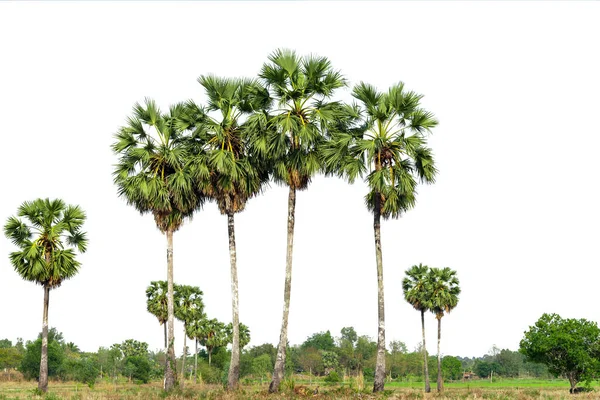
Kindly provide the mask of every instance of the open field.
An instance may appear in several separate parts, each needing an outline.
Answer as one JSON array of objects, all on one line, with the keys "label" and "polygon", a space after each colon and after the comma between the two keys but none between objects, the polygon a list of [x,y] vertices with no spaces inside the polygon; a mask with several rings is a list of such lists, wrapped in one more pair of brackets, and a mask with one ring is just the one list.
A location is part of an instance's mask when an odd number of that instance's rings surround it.
[{"label": "open field", "polygon": [[[538,400],[571,399],[599,399],[600,395],[598,384],[593,385],[596,391],[574,395],[568,394],[568,385],[566,381],[510,380],[496,382],[482,381],[446,383],[444,394],[431,393],[426,396],[422,391],[422,383],[415,382],[411,383],[393,382],[386,384],[386,392],[376,395],[370,394],[370,384],[362,391],[342,385],[323,386],[322,382],[314,382],[310,384],[295,384],[295,390],[285,390],[276,395],[268,396],[267,385],[243,385],[237,393],[226,393],[219,385],[189,384],[184,391],[178,391],[168,396],[163,395],[160,381],[144,385],[99,383],[92,388],[84,385],[70,382],[65,383],[51,382],[48,394],[42,396],[36,394],[36,382],[0,382],[0,400],[34,399],[61,400],[131,400],[135,399],[152,400],[166,399],[170,400],[181,399],[291,399],[298,398],[333,399],[444,399]],[[318,387],[318,393],[313,392]]]}]

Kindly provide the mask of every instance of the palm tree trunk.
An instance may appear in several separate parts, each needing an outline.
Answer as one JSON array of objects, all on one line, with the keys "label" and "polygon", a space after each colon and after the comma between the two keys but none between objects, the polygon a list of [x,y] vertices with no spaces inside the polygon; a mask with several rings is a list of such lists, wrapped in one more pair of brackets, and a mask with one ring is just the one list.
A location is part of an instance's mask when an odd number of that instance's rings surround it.
[{"label": "palm tree trunk", "polygon": [[38,389],[43,392],[47,392],[48,386],[48,320],[49,298],[50,288],[48,285],[44,285],[44,294],[43,317],[42,340],[41,352],[40,371],[39,376]]},{"label": "palm tree trunk", "polygon": [[208,356],[209,367],[210,365],[211,367],[211,362],[212,348],[208,349],[210,348],[207,348]]},{"label": "palm tree trunk", "polygon": [[296,194],[296,189],[290,185],[288,200],[288,215],[287,238],[286,270],[284,292],[284,306],[280,338],[272,380],[269,387],[269,393],[273,393],[279,391],[279,386],[284,376],[286,354],[287,336],[289,311],[291,290],[292,268],[293,243],[294,233]]},{"label": "palm tree trunk", "polygon": [[194,384],[197,384],[197,377],[198,359],[198,340],[196,337],[195,342],[195,356],[194,375]]},{"label": "palm tree trunk", "polygon": [[437,365],[438,369],[437,380],[437,392],[441,392],[443,388],[442,374],[441,367],[441,355],[440,351],[441,331],[441,318],[442,317],[438,318],[438,329],[437,350]]},{"label": "palm tree trunk", "polygon": [[431,391],[428,367],[428,360],[426,348],[425,331],[425,325],[424,316],[425,310],[421,310],[422,333],[423,347],[424,367],[425,388],[425,392],[428,393]]},{"label": "palm tree trunk", "polygon": [[167,321],[165,321],[163,322],[164,332],[164,339],[165,359],[165,377],[166,375],[168,360],[167,354],[168,352],[167,332]]},{"label": "palm tree trunk", "polygon": [[181,389],[184,389],[185,373],[185,366],[187,355],[187,347],[186,345],[187,335],[185,323],[184,324],[184,341],[183,348],[182,363],[182,367],[181,380],[180,385]]},{"label": "palm tree trunk", "polygon": [[377,352],[375,376],[373,392],[384,391],[385,375],[385,327],[384,304],[384,295],[383,272],[381,244],[380,217],[380,195],[376,191],[375,196],[374,225],[374,230],[377,270],[378,294],[378,331]]},{"label": "palm tree trunk", "polygon": [[176,374],[176,364],[174,346],[174,300],[173,267],[173,231],[168,229],[166,233],[167,239],[167,265],[168,269],[167,280],[168,287],[167,294],[167,308],[168,316],[167,321],[168,325],[167,346],[165,378],[165,390],[168,391],[172,390],[175,386]]},{"label": "palm tree trunk", "polygon": [[231,359],[229,369],[227,390],[236,390],[239,381],[240,363],[239,334],[239,306],[238,285],[235,236],[234,223],[234,212],[227,212],[228,222],[229,250],[230,255],[231,275],[232,307],[233,321],[232,325],[233,329],[233,335]]}]

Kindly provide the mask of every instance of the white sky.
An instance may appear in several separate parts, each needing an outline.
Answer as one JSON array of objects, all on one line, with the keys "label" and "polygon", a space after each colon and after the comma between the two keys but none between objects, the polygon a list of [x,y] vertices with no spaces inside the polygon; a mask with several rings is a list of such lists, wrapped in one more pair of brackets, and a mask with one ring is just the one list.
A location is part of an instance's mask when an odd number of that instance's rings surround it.
[{"label": "white sky", "polygon": [[[598,181],[600,133],[597,120],[600,102],[599,2],[464,2],[280,2],[184,3],[138,2],[0,3],[0,96],[2,192],[0,196],[0,218],[2,226],[22,202],[44,196],[83,206],[88,215],[89,251],[78,258],[84,263],[78,275],[50,294],[49,321],[86,352],[131,338],[148,342],[152,350],[163,346],[163,330],[145,308],[145,289],[151,280],[166,279],[165,238],[155,227],[152,216],[141,216],[118,197],[110,175],[116,159],[109,147],[135,102],[151,96],[163,107],[188,98],[205,101],[197,77],[208,72],[226,76],[255,76],[268,55],[279,46],[326,56],[354,84],[364,79],[383,90],[400,79],[410,89],[424,94],[423,105],[441,120],[430,140],[440,172],[437,184],[420,188],[417,207],[398,220],[384,221],[382,231],[386,304],[386,341],[403,340],[412,350],[420,340],[420,316],[402,298],[401,282],[405,270],[417,263],[457,269],[463,291],[457,308],[442,321],[442,353],[478,357],[494,345],[517,350],[523,332],[545,312],[599,321],[596,296],[600,264],[597,246],[600,222]],[[289,340],[298,345],[314,332],[330,330],[336,337],[343,326],[354,326],[358,333],[376,337],[376,274],[371,216],[364,206],[365,185],[318,177],[298,198]],[[285,262],[287,189],[274,186],[236,218],[241,321],[251,327],[252,345],[278,342],[281,319]],[[199,286],[203,290],[207,315],[230,322],[231,306],[226,220],[211,203],[174,236],[175,282]],[[0,238],[0,337],[33,339],[41,329],[43,288],[21,280],[7,260],[14,248],[8,239]],[[429,348],[434,352],[435,320],[431,314],[427,320]],[[181,324],[176,324],[176,350],[182,346]]]}]

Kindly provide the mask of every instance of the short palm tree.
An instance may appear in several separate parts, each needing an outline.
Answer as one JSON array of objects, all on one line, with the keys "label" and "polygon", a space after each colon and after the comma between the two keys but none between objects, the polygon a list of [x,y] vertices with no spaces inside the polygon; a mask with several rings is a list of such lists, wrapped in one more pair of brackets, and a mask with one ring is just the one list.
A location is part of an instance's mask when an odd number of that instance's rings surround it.
[{"label": "short palm tree", "polygon": [[202,322],[205,318],[205,315],[203,315],[199,318],[195,319],[187,324],[186,329],[186,333],[189,338],[193,339],[195,343],[194,360],[194,383],[197,384],[198,356],[198,344],[199,340],[202,336]]},{"label": "short palm tree", "polygon": [[248,200],[260,193],[269,178],[267,169],[258,157],[250,155],[247,137],[244,133],[244,124],[246,117],[267,107],[270,101],[267,90],[252,80],[223,78],[209,75],[200,77],[198,81],[203,86],[208,98],[208,105],[205,110],[189,101],[187,119],[180,121],[182,127],[193,130],[192,137],[192,145],[197,147],[195,153],[201,155],[195,167],[201,171],[209,170],[208,179],[203,172],[197,181],[198,187],[210,198],[217,202],[220,212],[227,216],[231,277],[233,330],[233,340],[227,387],[230,391],[238,386],[240,366],[239,323],[239,306],[237,264],[234,215],[243,211]]},{"label": "short palm tree", "polygon": [[373,223],[375,242],[378,289],[378,346],[374,385],[374,392],[382,391],[384,387],[385,373],[385,331],[383,269],[380,225],[381,218],[397,218],[415,205],[417,180],[429,183],[434,181],[436,171],[431,150],[426,145],[426,134],[438,124],[432,114],[422,109],[419,103],[422,96],[404,89],[404,85],[400,83],[393,86],[385,93],[379,92],[372,85],[362,82],[354,87],[352,95],[359,101],[359,105],[345,107],[346,115],[340,122],[351,122],[354,118],[354,123],[336,124],[330,132],[330,139],[322,147],[321,153],[326,172],[346,177],[351,182],[364,173],[368,173],[366,179],[369,189],[366,199],[367,208],[373,213],[374,219]]},{"label": "short palm tree", "polygon": [[84,212],[79,206],[67,205],[61,200],[37,199],[30,202],[25,202],[18,208],[17,215],[9,217],[4,227],[4,233],[20,250],[10,253],[10,260],[17,273],[25,280],[40,284],[44,289],[42,340],[40,370],[38,386],[39,390],[46,392],[48,387],[48,319],[49,297],[50,290],[59,287],[63,281],[73,277],[79,270],[81,264],[76,259],[75,249],[80,253],[85,252],[87,247],[86,233],[81,230],[86,217]]},{"label": "short palm tree", "polygon": [[448,313],[456,307],[459,299],[458,297],[461,291],[459,285],[459,281],[456,275],[456,271],[446,267],[442,269],[436,268],[431,268],[428,275],[428,280],[431,287],[430,309],[435,315],[438,322],[437,362],[438,366],[437,385],[438,392],[441,392],[443,388],[441,365],[441,354],[440,350],[441,332],[441,320],[445,313]]},{"label": "short palm tree", "polygon": [[430,384],[428,366],[428,360],[426,348],[425,329],[425,325],[424,314],[431,309],[431,287],[428,278],[429,268],[425,265],[420,264],[412,266],[406,273],[406,277],[402,280],[402,286],[405,300],[421,313],[422,333],[422,347],[424,362],[425,392],[430,393]]},{"label": "short palm tree", "polygon": [[215,348],[226,346],[228,342],[228,339],[225,324],[215,319],[203,319],[201,322],[199,331],[200,335],[197,337],[200,344],[206,348],[208,356],[209,367],[211,364],[212,354]]},{"label": "short palm tree", "polygon": [[175,285],[174,290],[175,312],[176,318],[183,322],[184,328],[184,334],[181,378],[180,385],[182,389],[184,388],[185,374],[185,363],[187,356],[187,347],[186,342],[188,329],[188,325],[194,321],[198,320],[203,318],[203,313],[204,305],[202,299],[203,292],[197,287],[186,285]]},{"label": "short palm tree", "polygon": [[177,122],[184,111],[183,105],[177,105],[170,108],[169,113],[162,113],[153,100],[147,99],[144,105],[136,104],[126,126],[120,128],[115,137],[116,141],[111,148],[120,157],[113,173],[114,181],[118,188],[118,194],[142,214],[151,213],[154,217],[157,228],[167,237],[167,319],[168,333],[167,360],[165,372],[165,390],[169,391],[175,387],[174,314],[173,287],[173,235],[181,226],[186,218],[190,218],[202,205],[203,197],[197,190],[188,163],[190,158],[187,136],[179,127]]},{"label": "short palm tree", "polygon": [[167,348],[167,329],[168,309],[167,298],[168,286],[166,281],[151,281],[150,286],[146,289],[147,305],[147,311],[154,315],[158,320],[159,324],[164,326],[164,341],[165,351]]},{"label": "short palm tree", "polygon": [[255,113],[249,123],[254,153],[270,162],[274,181],[289,188],[288,205],[286,268],[284,290],[284,307],[280,337],[273,376],[269,389],[271,393],[278,391],[284,372],[291,288],[296,192],[307,188],[311,179],[321,168],[318,147],[323,139],[324,126],[336,119],[337,103],[325,101],[333,95],[335,89],[345,86],[346,82],[339,72],[334,70],[328,58],[315,56],[301,57],[292,51],[279,49],[269,56],[269,62],[262,67],[260,77],[269,89],[276,107],[267,113]]}]

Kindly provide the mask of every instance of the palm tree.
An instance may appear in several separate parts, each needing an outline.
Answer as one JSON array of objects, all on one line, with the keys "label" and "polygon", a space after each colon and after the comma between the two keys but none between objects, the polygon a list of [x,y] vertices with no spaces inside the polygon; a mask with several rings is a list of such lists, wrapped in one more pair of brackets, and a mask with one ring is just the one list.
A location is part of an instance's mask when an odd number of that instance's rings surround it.
[{"label": "palm tree", "polygon": [[323,131],[326,124],[335,120],[337,104],[324,101],[331,97],[335,89],[345,86],[345,81],[341,74],[333,69],[328,58],[315,56],[301,57],[292,51],[279,49],[269,56],[269,62],[262,67],[260,77],[269,89],[274,100],[276,108],[268,113],[257,113],[252,116],[249,124],[253,147],[256,155],[269,160],[274,180],[278,183],[289,187],[288,203],[286,270],[284,288],[284,306],[280,337],[273,376],[269,389],[271,393],[278,391],[284,373],[291,288],[296,192],[307,188],[311,179],[321,168],[318,146],[323,141]]},{"label": "palm tree", "polygon": [[211,365],[211,361],[212,353],[215,348],[226,346],[228,342],[227,332],[226,334],[225,324],[215,319],[202,319],[200,326],[200,335],[197,337],[200,344],[206,347],[208,356],[209,366]]},{"label": "palm tree", "polygon": [[428,275],[428,280],[430,281],[431,289],[430,309],[435,315],[438,322],[437,362],[438,366],[437,385],[438,392],[441,392],[443,387],[441,367],[441,355],[440,351],[441,331],[441,320],[445,313],[448,313],[456,307],[458,302],[458,296],[461,291],[459,285],[459,281],[456,276],[457,272],[447,267],[442,269],[436,268],[431,268]]},{"label": "palm tree", "polygon": [[186,333],[189,338],[194,339],[195,344],[194,361],[194,382],[196,385],[197,381],[198,359],[198,344],[199,340],[202,336],[202,322],[205,318],[205,314],[187,323]]},{"label": "palm tree", "polygon": [[40,370],[38,386],[39,390],[46,392],[48,387],[48,319],[49,297],[50,290],[59,287],[61,283],[77,274],[81,264],[75,257],[75,249],[80,253],[85,253],[87,246],[86,233],[81,230],[86,217],[84,212],[79,206],[67,205],[61,200],[37,199],[31,202],[27,201],[18,207],[17,216],[10,216],[4,226],[4,233],[20,250],[10,253],[9,258],[16,272],[25,280],[40,284],[44,289],[42,340]]},{"label": "palm tree", "polygon": [[421,313],[422,333],[422,347],[424,362],[425,392],[430,393],[430,384],[428,366],[428,358],[426,349],[425,330],[425,325],[424,314],[431,309],[431,287],[428,279],[429,267],[425,265],[420,264],[418,265],[413,265],[410,269],[406,271],[406,276],[402,282],[402,286],[405,300]]},{"label": "palm tree", "polygon": [[189,101],[187,119],[181,122],[182,127],[193,128],[192,137],[201,157],[198,169],[210,171],[207,180],[204,173],[196,183],[206,195],[217,202],[221,214],[227,216],[231,277],[233,328],[233,340],[227,387],[230,391],[238,386],[240,366],[239,323],[239,305],[235,229],[234,215],[244,210],[248,200],[261,192],[263,185],[268,182],[268,169],[259,160],[250,153],[242,119],[254,112],[264,109],[270,101],[267,90],[252,80],[223,78],[212,76],[201,76],[198,80],[205,90],[208,97],[208,108],[204,110]]},{"label": "palm tree", "polygon": [[374,387],[374,392],[382,391],[384,387],[385,373],[385,330],[383,269],[380,224],[381,218],[397,218],[415,205],[417,178],[424,182],[433,182],[436,172],[431,151],[426,145],[425,134],[438,124],[432,114],[420,108],[419,102],[422,96],[405,90],[402,82],[393,86],[385,93],[379,92],[371,85],[362,82],[354,87],[352,95],[359,101],[360,105],[345,107],[346,114],[330,132],[330,140],[322,146],[322,155],[326,173],[344,176],[351,182],[364,172],[368,172],[366,179],[369,189],[366,199],[367,208],[373,213],[378,289],[378,345]]},{"label": "palm tree", "polygon": [[147,311],[154,315],[158,320],[160,325],[164,325],[164,341],[165,351],[167,348],[167,329],[168,309],[167,298],[168,286],[166,281],[151,281],[150,286],[146,289],[147,305]]},{"label": "palm tree", "polygon": [[113,173],[119,196],[124,197],[128,204],[133,205],[141,214],[152,213],[157,227],[167,238],[167,355],[165,374],[165,390],[170,391],[175,385],[174,316],[173,285],[173,235],[192,214],[201,207],[203,200],[202,195],[193,183],[192,169],[188,168],[189,152],[187,139],[177,123],[179,116],[183,114],[184,108],[182,104],[171,107],[169,113],[161,113],[154,101],[146,99],[144,106],[136,104],[127,125],[121,128],[115,136],[116,141],[112,146],[113,151],[120,157]]},{"label": "palm tree", "polygon": [[197,287],[186,285],[175,285],[175,292],[174,296],[175,306],[175,315],[184,325],[184,337],[182,361],[181,381],[180,385],[182,389],[184,388],[185,374],[185,363],[187,356],[187,348],[186,344],[188,325],[194,321],[203,318],[203,313],[204,305],[202,299],[203,292]]},{"label": "palm tree", "polygon": [[[242,323],[239,323],[239,346],[241,351],[251,340],[249,327]],[[225,326],[226,341],[229,343],[233,343],[233,327],[231,322]]]}]

